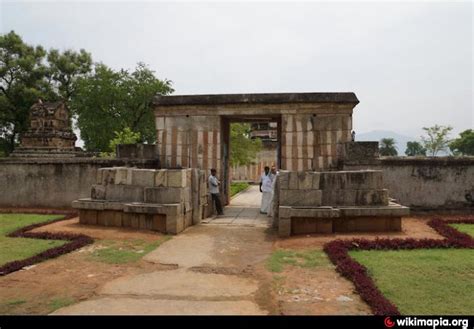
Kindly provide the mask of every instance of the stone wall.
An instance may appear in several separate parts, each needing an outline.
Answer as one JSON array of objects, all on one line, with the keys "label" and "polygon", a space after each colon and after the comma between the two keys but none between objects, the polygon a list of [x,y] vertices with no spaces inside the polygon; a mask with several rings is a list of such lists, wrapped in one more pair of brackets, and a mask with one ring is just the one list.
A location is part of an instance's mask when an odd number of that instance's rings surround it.
[{"label": "stone wall", "polygon": [[33,159],[27,158],[23,159],[5,158],[0,160],[0,207],[29,207],[52,208],[70,208],[73,200],[90,196],[90,186],[95,183],[98,169],[103,167],[120,166],[132,166],[144,168],[158,168],[158,162],[151,160],[135,160],[88,158],[50,159]]},{"label": "stone wall", "polygon": [[371,168],[383,171],[385,185],[390,191],[391,196],[401,204],[408,206],[416,210],[474,210],[474,157],[437,157],[433,158],[381,157],[378,164],[370,165],[363,165],[353,162],[344,165],[344,168],[349,170],[365,168]]}]

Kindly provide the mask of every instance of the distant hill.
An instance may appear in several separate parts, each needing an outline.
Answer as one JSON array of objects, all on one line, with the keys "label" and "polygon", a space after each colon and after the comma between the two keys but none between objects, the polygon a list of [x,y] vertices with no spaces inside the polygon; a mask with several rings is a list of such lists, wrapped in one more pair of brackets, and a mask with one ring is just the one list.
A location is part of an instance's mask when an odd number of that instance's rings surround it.
[{"label": "distant hill", "polygon": [[420,141],[420,138],[412,137],[400,134],[392,131],[375,130],[370,132],[362,133],[358,134],[356,130],[355,141],[379,141],[383,138],[392,138],[395,140],[398,153],[398,155],[403,156],[405,155],[406,146],[407,142],[412,141]]}]

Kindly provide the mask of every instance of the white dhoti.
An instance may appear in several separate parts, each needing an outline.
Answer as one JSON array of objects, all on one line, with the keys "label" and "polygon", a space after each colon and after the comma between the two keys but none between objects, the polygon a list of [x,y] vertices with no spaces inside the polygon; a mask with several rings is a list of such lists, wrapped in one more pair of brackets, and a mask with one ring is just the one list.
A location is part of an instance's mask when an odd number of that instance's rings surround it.
[{"label": "white dhoti", "polygon": [[269,210],[267,213],[269,217],[272,217],[273,215],[274,199],[274,192],[271,192],[271,196]]},{"label": "white dhoti", "polygon": [[270,211],[271,204],[272,198],[272,192],[264,192],[262,193],[261,208],[261,212],[263,213],[267,213],[267,215]]}]

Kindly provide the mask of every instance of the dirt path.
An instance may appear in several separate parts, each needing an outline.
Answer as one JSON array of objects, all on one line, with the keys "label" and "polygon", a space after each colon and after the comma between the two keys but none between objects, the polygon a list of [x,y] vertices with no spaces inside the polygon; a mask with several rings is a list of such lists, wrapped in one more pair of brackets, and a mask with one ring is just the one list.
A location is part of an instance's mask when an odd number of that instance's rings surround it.
[{"label": "dirt path", "polygon": [[267,314],[275,312],[272,302],[270,286],[266,288],[265,279],[260,267],[272,251],[272,240],[268,238],[264,228],[237,226],[198,225],[166,242],[160,247],[144,257],[144,261],[161,266],[167,266],[168,270],[158,270],[140,274],[127,275],[111,281],[104,285],[92,299],[58,310],[53,314],[231,314]]},{"label": "dirt path", "polygon": [[[358,237],[373,239],[377,237],[418,238],[442,238],[425,223],[433,216],[407,218],[403,220],[403,232],[390,234],[370,234],[310,235],[278,239],[275,232],[268,227],[266,219],[249,226],[245,219],[245,215],[258,221],[258,209],[253,206],[246,207],[245,202],[235,207],[245,209],[236,215],[232,207],[225,208],[228,217],[237,216],[242,220],[229,223],[213,223],[194,226],[163,244],[138,261],[122,264],[110,264],[98,261],[90,257],[107,241],[145,241],[152,242],[163,239],[163,235],[153,232],[79,225],[77,218],[60,222],[37,229],[43,231],[62,231],[87,234],[97,239],[94,244],[58,258],[46,261],[35,266],[0,278],[0,313],[11,314],[46,314],[57,310],[53,314],[310,314],[370,314],[370,309],[354,291],[354,286],[337,273],[322,251],[323,244],[336,238],[348,239]],[[285,265],[280,273],[271,272],[266,265],[273,252],[287,249],[292,252],[312,252],[321,257],[321,261],[313,266]],[[254,203],[257,194],[244,196]]]}]

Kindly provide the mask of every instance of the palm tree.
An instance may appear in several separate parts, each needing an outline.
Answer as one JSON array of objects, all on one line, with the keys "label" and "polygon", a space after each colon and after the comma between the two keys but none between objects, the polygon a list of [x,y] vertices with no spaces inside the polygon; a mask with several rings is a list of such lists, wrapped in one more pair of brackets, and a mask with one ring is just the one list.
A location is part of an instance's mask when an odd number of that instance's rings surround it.
[{"label": "palm tree", "polygon": [[395,145],[396,141],[392,138],[382,138],[380,141],[379,152],[380,150],[380,155],[385,156],[397,156],[398,154],[397,149]]}]

